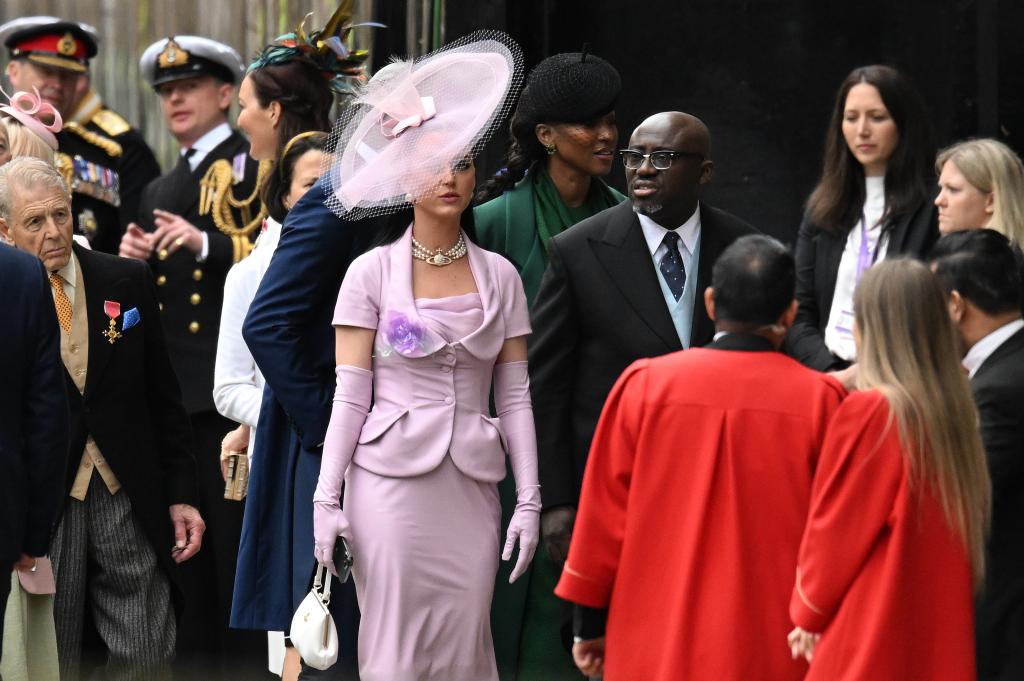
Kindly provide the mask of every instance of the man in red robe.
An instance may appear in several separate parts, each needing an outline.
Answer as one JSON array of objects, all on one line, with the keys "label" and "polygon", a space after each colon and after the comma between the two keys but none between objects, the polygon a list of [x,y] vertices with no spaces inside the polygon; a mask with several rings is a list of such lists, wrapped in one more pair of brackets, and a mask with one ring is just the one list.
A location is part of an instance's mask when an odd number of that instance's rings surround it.
[{"label": "man in red robe", "polygon": [[607,401],[589,455],[571,549],[555,594],[577,604],[575,658],[583,673],[615,681],[801,679],[808,667],[803,660],[794,660],[783,641],[791,628],[787,608],[818,455],[828,422],[845,393],[837,380],[806,368],[777,351],[796,313],[794,263],[788,250],[774,239],[758,235],[739,238],[716,262],[704,301],[718,331],[711,345],[635,362],[619,379]]}]

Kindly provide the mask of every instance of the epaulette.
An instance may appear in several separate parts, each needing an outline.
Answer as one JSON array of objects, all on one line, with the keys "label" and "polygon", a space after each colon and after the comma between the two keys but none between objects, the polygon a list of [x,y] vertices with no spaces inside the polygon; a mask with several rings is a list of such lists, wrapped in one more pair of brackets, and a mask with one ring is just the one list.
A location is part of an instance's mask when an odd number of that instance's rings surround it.
[{"label": "epaulette", "polygon": [[[237,183],[238,177],[231,162],[221,159],[211,164],[200,183],[199,215],[211,214],[217,228],[232,239],[234,262],[238,262],[248,256],[252,249],[251,235],[262,223],[267,214],[265,206],[258,201],[259,191],[271,166],[268,161],[260,161],[254,190],[249,196],[242,199],[236,199],[232,192],[232,186]],[[240,227],[236,222],[231,209],[238,209],[243,223]],[[258,202],[259,208],[254,217],[252,208]]]},{"label": "epaulette", "polygon": [[112,157],[120,157],[123,153],[123,148],[118,142],[86,129],[76,123],[70,122],[64,125],[63,129],[80,137],[88,143],[101,149]]},{"label": "epaulette", "polygon": [[102,108],[92,117],[92,121],[108,135],[115,137],[128,132],[131,128],[130,124],[119,114],[112,110],[106,108]]},{"label": "epaulette", "polygon": [[67,154],[58,151],[55,155],[55,167],[64,179],[69,193],[70,193],[74,175],[73,159]]}]

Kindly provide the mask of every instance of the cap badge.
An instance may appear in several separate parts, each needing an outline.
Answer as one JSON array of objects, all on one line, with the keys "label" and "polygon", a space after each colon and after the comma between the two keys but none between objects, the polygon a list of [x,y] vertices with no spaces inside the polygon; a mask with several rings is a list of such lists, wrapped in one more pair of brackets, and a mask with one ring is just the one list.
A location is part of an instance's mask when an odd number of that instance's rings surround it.
[{"label": "cap badge", "polygon": [[189,53],[178,45],[172,37],[168,42],[164,49],[159,56],[158,61],[160,68],[166,69],[187,64],[189,59]]},{"label": "cap badge", "polygon": [[68,32],[61,38],[57,45],[57,49],[60,54],[66,56],[71,56],[75,55],[77,48],[77,43],[72,34]]}]

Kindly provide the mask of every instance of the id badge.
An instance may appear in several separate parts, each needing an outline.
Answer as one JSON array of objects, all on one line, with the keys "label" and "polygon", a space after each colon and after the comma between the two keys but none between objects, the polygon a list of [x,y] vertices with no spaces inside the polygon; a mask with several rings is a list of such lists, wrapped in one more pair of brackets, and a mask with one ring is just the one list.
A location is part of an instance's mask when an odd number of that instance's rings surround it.
[{"label": "id badge", "polygon": [[853,333],[854,315],[852,311],[844,310],[840,312],[840,316],[834,328],[843,339],[853,339]]}]

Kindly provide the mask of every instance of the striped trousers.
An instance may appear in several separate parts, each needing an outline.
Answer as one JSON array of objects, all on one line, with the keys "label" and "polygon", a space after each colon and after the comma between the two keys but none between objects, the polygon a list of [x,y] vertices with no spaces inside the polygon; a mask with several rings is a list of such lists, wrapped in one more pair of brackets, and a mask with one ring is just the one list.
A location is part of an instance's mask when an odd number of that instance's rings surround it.
[{"label": "striped trousers", "polygon": [[85,501],[69,498],[50,549],[57,587],[54,608],[61,681],[79,681],[83,631],[88,603],[97,630],[108,651],[106,668],[99,671],[99,677],[113,681],[158,681],[169,677],[169,666],[174,657],[176,630],[168,580],[158,566],[153,548],[135,518],[127,494],[122,490],[111,496],[99,475],[93,473]]}]

